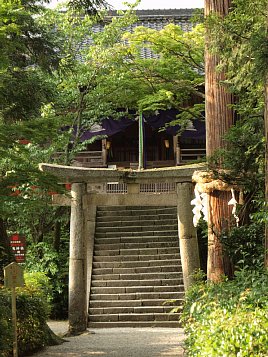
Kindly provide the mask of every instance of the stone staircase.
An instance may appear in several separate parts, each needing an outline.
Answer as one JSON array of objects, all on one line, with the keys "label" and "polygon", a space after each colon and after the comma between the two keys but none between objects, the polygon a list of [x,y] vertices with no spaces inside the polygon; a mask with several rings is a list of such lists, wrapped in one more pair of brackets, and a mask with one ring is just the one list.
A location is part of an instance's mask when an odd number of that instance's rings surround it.
[{"label": "stone staircase", "polygon": [[89,327],[146,327],[150,326],[161,327],[179,327],[179,312],[169,313],[174,306],[180,306],[183,300],[184,294],[179,248],[177,218],[176,207],[156,207],[102,206],[97,209],[96,227],[89,313]]}]

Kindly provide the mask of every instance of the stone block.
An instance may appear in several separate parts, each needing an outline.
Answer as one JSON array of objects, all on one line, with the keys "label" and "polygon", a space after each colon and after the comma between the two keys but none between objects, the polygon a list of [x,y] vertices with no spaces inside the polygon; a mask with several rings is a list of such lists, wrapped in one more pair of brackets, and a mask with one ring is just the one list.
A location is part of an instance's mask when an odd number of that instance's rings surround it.
[{"label": "stone block", "polygon": [[91,288],[91,293],[96,294],[115,294],[124,293],[126,292],[126,288],[124,287],[111,287],[107,286],[105,287],[101,287]]},{"label": "stone block", "polygon": [[153,319],[153,315],[149,314],[138,314],[132,313],[134,314],[119,314],[119,321],[152,321]]},{"label": "stone block", "polygon": [[89,321],[96,322],[115,322],[119,320],[119,318],[117,314],[102,314],[98,315],[89,315]]},{"label": "stone block", "polygon": [[118,300],[120,295],[118,294],[91,294],[90,298],[92,299],[90,300]]}]

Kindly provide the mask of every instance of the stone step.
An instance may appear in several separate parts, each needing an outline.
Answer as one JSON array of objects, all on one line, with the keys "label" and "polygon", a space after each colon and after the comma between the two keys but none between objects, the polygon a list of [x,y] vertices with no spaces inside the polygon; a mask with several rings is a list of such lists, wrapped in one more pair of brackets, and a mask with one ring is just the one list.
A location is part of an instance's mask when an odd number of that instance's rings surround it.
[{"label": "stone step", "polygon": [[176,210],[167,208],[165,209],[161,208],[163,209],[153,210],[148,211],[146,210],[135,210],[129,211],[131,210],[123,211],[101,211],[97,210],[96,214],[97,220],[101,217],[112,217],[116,218],[121,217],[152,217],[152,216],[156,217],[162,215],[170,214],[171,216],[172,214],[175,219],[177,217],[177,213]]},{"label": "stone step", "polygon": [[176,230],[177,226],[177,223],[173,224],[167,224],[158,226],[150,224],[146,224],[146,226],[137,225],[135,226],[125,226],[127,225],[119,226],[115,226],[101,227],[97,225],[95,232],[97,233],[116,232],[124,233],[127,232],[140,232],[155,231],[160,232],[158,231]]},{"label": "stone step", "polygon": [[179,321],[155,321],[151,322],[147,321],[133,321],[129,322],[125,321],[109,322],[95,322],[89,321],[88,323],[88,327],[93,329],[102,328],[122,328],[131,327],[135,328],[139,327],[142,328],[146,327],[165,328],[177,328],[181,327],[181,325]]},{"label": "stone step", "polygon": [[96,287],[92,286],[91,289],[91,294],[106,294],[110,293],[113,294],[132,293],[139,292],[137,293],[146,292],[181,292],[183,297],[184,293],[184,289],[183,285],[170,285],[167,287],[166,285],[160,286],[159,285],[153,286],[142,286],[138,285],[140,286],[136,286],[126,287],[125,286],[119,287],[112,287],[108,286]]},{"label": "stone step", "polygon": [[113,256],[104,256],[98,255],[100,256],[94,256],[94,262],[102,262],[117,261],[121,262],[126,261],[135,261],[139,260],[140,261],[144,261],[159,260],[159,261],[171,259],[173,260],[176,259],[180,259],[180,254],[176,253],[178,254],[171,254],[151,255],[137,255],[133,256],[129,255]]},{"label": "stone step", "polygon": [[91,300],[90,303],[90,307],[94,308],[101,307],[122,307],[122,306],[126,307],[130,306],[130,307],[134,306],[138,307],[145,306],[161,306],[165,304],[175,307],[181,306],[184,300],[183,299],[184,296],[181,292],[181,298],[179,299],[165,300],[167,299],[146,299],[140,300],[141,299],[130,300],[132,299],[126,300],[119,299],[109,300]]},{"label": "stone step", "polygon": [[173,213],[177,214],[177,207],[173,206],[145,206],[147,207],[141,206],[98,206],[97,213],[101,216],[107,214],[105,215],[113,214],[122,215],[125,213],[130,215],[139,213],[140,215],[149,214],[154,214]]},{"label": "stone step", "polygon": [[150,236],[174,236],[178,237],[178,230],[176,229],[172,229],[171,230],[169,226],[163,230],[155,230],[133,231],[126,232],[112,231],[95,232],[95,236],[97,239],[100,238],[122,238],[126,237],[127,238],[131,237]]},{"label": "stone step", "polygon": [[[121,222],[128,221],[137,221],[146,219],[146,221],[154,221],[157,219],[161,221],[166,220],[172,220],[177,219],[177,214],[173,213],[166,213],[154,214],[156,213],[149,214],[149,213],[145,215],[144,214],[140,215],[126,215],[124,216],[120,215],[120,220]],[[117,214],[103,216],[105,215],[98,215],[98,211],[97,214],[97,223],[109,222],[113,222],[118,220],[119,215]]]},{"label": "stone step", "polygon": [[101,268],[93,268],[93,274],[96,278],[98,275],[107,274],[131,274],[146,273],[173,272],[177,272],[181,270],[181,266],[177,265],[169,265],[165,266],[155,266],[137,267],[137,266],[130,268]]},{"label": "stone step", "polygon": [[157,255],[166,254],[179,253],[179,248],[177,247],[174,249],[173,247],[169,247],[167,248],[152,248],[132,249],[125,249],[105,250],[99,250],[95,251],[95,256],[120,256],[129,255],[133,256],[148,255]]},{"label": "stone step", "polygon": [[104,221],[107,217],[109,221],[113,219],[118,220],[119,216],[121,220],[125,220],[140,219],[140,218],[147,219],[154,219],[167,215],[172,215],[172,218],[175,219],[177,218],[177,211],[173,209],[161,209],[157,210],[153,210],[147,211],[148,210],[120,211],[98,211],[97,209],[96,215],[97,221]]},{"label": "stone step", "polygon": [[144,280],[150,280],[154,279],[158,281],[160,281],[164,279],[172,279],[179,278],[183,275],[182,274],[181,272],[162,272],[154,273],[156,272],[148,273],[144,273],[124,274],[111,274],[93,275],[91,281],[92,279],[92,282],[103,280],[107,281],[112,280],[141,280],[141,282]]},{"label": "stone step", "polygon": [[179,240],[177,232],[176,231],[176,235],[166,236],[160,235],[162,236],[157,236],[153,235],[147,236],[144,235],[136,237],[130,236],[126,237],[122,237],[98,238],[96,237],[95,241],[95,245],[102,244],[116,244],[123,243],[121,244],[128,243],[137,244],[141,243],[141,244],[145,243],[164,242],[178,242]]},{"label": "stone step", "polygon": [[89,313],[89,327],[119,327],[123,326],[136,327],[140,326],[179,327],[180,308],[175,314],[167,313],[175,307],[181,306],[184,298],[184,292],[179,247],[177,216],[177,207],[160,207],[156,206],[146,207],[119,206],[111,207],[101,206],[97,210],[94,251]]},{"label": "stone step", "polygon": [[141,293],[135,292],[137,293],[131,293],[109,294],[92,294],[91,296],[91,300],[150,300],[155,299],[160,300],[158,299],[167,300],[173,299],[180,300],[181,298],[181,292],[149,292]]},{"label": "stone step", "polygon": [[127,314],[121,313],[123,314],[105,314],[93,315],[89,315],[89,321],[92,322],[107,322],[128,321],[179,321],[180,315],[179,313],[139,313]]},{"label": "stone step", "polygon": [[151,260],[145,261],[147,260],[141,261],[119,261],[93,262],[93,268],[113,268],[111,269],[118,268],[134,268],[143,267],[147,268],[152,267],[163,267],[167,267],[171,265],[175,265],[178,266],[180,272],[181,263],[180,259],[169,259],[167,260]]},{"label": "stone step", "polygon": [[111,287],[120,287],[141,286],[160,286],[177,285],[181,285],[183,282],[182,277],[177,277],[179,278],[168,279],[164,279],[158,280],[154,279],[132,280],[96,280],[92,279],[91,282],[91,287],[106,287],[104,286]]},{"label": "stone step", "polygon": [[104,205],[100,205],[99,207],[98,205],[98,210],[103,211],[107,211],[114,210],[118,211],[119,210],[134,210],[149,209],[158,209],[159,207],[162,208],[171,208],[169,207],[175,208],[175,206],[160,206],[156,205],[142,206],[131,206],[125,205],[127,206],[110,205],[108,206]]},{"label": "stone step", "polygon": [[92,280],[91,283],[91,290],[96,287],[124,287],[124,288],[132,286],[166,286],[168,292],[168,285],[183,285],[183,281],[181,277],[176,279],[172,279],[152,280],[100,280]]},{"label": "stone step", "polygon": [[133,306],[123,307],[125,306],[119,307],[110,307],[100,308],[102,307],[96,308],[89,308],[89,314],[92,315],[96,315],[117,314],[137,314],[144,313],[148,314],[161,313],[169,313],[174,309],[178,310],[172,306],[165,305],[161,306],[139,306],[137,307]]},{"label": "stone step", "polygon": [[153,220],[149,220],[142,218],[144,219],[138,219],[129,221],[123,220],[125,221],[119,220],[108,221],[100,222],[98,220],[96,227],[98,231],[99,228],[103,228],[107,227],[108,230],[110,226],[114,227],[139,227],[156,226],[158,227],[164,225],[171,225],[173,226],[178,224],[177,219],[171,218],[173,219],[166,219],[162,220],[158,219]]},{"label": "stone step", "polygon": [[161,241],[163,242],[153,242],[141,243],[137,242],[133,243],[118,243],[102,244],[96,243],[94,247],[94,251],[97,252],[97,251],[110,250],[133,249],[135,249],[152,248],[150,249],[157,248],[164,248],[162,247],[168,248],[170,247],[179,249],[179,242],[177,241],[169,242],[165,242]]}]

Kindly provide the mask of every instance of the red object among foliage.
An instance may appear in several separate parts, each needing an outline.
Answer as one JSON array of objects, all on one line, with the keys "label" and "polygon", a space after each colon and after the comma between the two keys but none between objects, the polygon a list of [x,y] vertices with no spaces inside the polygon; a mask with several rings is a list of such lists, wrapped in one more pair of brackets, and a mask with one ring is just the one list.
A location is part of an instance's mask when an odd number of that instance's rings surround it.
[{"label": "red object among foliage", "polygon": [[[69,191],[71,190],[71,185],[72,184],[68,183],[63,184],[65,185],[65,189]],[[58,194],[58,192],[54,191],[50,191],[47,193],[51,196]]]},{"label": "red object among foliage", "polygon": [[[7,186],[13,191],[10,194],[10,196],[18,196],[22,193],[21,192],[18,188],[17,190],[17,186],[13,185],[15,186]],[[71,184],[69,183],[65,183],[64,185],[66,190],[70,191],[71,189]],[[58,192],[54,191],[48,191],[48,195],[51,196],[58,194]],[[38,189],[38,186],[31,186],[31,189],[34,191]]]},{"label": "red object among foliage", "polygon": [[71,184],[69,183],[65,183],[65,186],[66,190],[71,190]]},{"label": "red object among foliage", "polygon": [[25,237],[21,236],[18,234],[13,234],[10,238],[10,245],[11,247],[17,263],[21,263],[25,262],[26,243],[26,241]]},{"label": "red object among foliage", "polygon": [[10,196],[16,196],[20,195],[21,191],[19,189],[18,190],[16,186],[8,186],[8,189],[9,187],[12,191],[10,194]]},{"label": "red object among foliage", "polygon": [[[13,185],[15,186],[8,186],[8,189],[9,187],[12,191],[13,192],[9,195],[12,196],[17,196],[21,194],[21,190],[18,189],[17,186]],[[31,186],[31,188],[34,192],[37,188],[38,190],[38,186]]]},{"label": "red object among foliage", "polygon": [[30,141],[26,139],[20,139],[19,142],[21,144],[26,145],[30,143]]},{"label": "red object among foliage", "polygon": [[54,191],[48,191],[48,195],[51,196],[58,194],[58,192]]}]

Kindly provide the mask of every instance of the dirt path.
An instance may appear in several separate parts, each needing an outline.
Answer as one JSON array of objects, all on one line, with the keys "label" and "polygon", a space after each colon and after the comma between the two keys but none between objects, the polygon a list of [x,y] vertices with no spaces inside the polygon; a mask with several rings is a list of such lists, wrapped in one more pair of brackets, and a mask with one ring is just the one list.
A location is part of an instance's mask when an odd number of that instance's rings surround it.
[{"label": "dirt path", "polygon": [[[107,328],[103,329],[90,329],[85,333],[79,336],[66,338],[69,341],[57,346],[52,346],[32,356],[36,357],[75,357],[86,356],[115,357],[163,357],[170,356],[183,357],[183,351],[182,345],[183,339],[183,330],[174,328]],[[49,325],[55,333],[60,334],[67,331],[67,322],[51,322]]]}]

